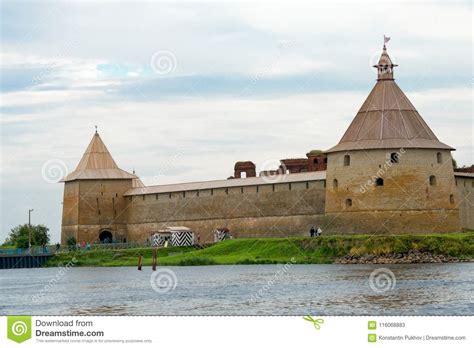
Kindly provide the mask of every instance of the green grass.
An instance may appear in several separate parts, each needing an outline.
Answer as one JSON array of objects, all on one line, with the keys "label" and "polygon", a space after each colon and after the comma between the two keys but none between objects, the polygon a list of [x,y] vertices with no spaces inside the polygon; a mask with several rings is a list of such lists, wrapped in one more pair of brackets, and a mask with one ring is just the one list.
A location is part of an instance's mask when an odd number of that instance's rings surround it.
[{"label": "green grass", "polygon": [[[392,254],[404,254],[411,250],[416,250],[422,252],[429,252],[436,255],[446,255],[453,256],[463,259],[474,259],[474,231],[461,233],[418,235],[377,236],[361,235],[339,235],[310,238],[297,237],[293,238],[248,238],[229,240],[216,244],[204,249],[197,249],[193,247],[182,247],[162,248],[158,250],[158,265],[178,265],[182,266],[197,265],[233,264],[263,264],[292,262],[297,263],[332,263],[335,259],[348,255],[360,256],[365,255],[372,255],[376,256]],[[143,256],[143,265],[148,266],[152,264],[152,248],[138,248],[136,249],[79,251],[60,254],[50,259],[48,266],[65,265],[75,256],[77,266],[136,266],[139,254]]]}]

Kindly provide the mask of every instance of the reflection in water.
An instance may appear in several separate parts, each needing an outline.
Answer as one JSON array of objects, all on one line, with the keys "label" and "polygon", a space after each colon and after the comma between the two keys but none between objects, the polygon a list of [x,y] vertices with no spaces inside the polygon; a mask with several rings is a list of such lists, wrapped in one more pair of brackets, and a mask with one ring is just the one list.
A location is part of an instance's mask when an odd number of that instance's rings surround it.
[{"label": "reflection in water", "polygon": [[310,315],[472,315],[474,308],[472,297],[474,293],[474,264],[419,264],[415,265],[388,265],[396,278],[396,286],[391,290],[381,293],[374,292],[369,285],[369,275],[381,265],[291,265],[287,271],[277,275],[282,265],[251,265],[184,267],[169,267],[177,275],[178,285],[175,290],[161,294],[155,293],[150,285],[151,267],[139,272],[133,267],[93,268],[72,268],[52,286],[46,286],[59,273],[56,268],[35,269],[0,270],[0,315],[17,314],[55,315]]}]

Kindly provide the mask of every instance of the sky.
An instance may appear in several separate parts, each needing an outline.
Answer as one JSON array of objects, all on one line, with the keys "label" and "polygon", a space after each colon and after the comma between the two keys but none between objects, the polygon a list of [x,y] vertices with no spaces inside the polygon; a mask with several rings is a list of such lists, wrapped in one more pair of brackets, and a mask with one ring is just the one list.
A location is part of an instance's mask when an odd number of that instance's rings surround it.
[{"label": "sky", "polygon": [[0,30],[1,145],[0,190],[0,243],[7,237],[11,228],[28,220],[28,209],[34,209],[31,222],[44,224],[50,228],[52,243],[60,240],[63,185],[57,181],[74,170],[93,135],[95,125],[119,167],[130,172],[134,169],[147,185],[205,180],[224,179],[233,174],[233,164],[240,160],[252,160],[259,171],[276,167],[279,159],[304,157],[310,149],[329,149],[338,142],[375,83],[376,74],[372,66],[380,56],[384,35],[391,37],[387,50],[398,67],[395,71],[396,81],[440,140],[456,148],[454,156],[460,166],[473,164],[472,63],[472,5],[470,1],[430,2],[367,2],[229,1],[200,2],[30,1],[1,1]]}]

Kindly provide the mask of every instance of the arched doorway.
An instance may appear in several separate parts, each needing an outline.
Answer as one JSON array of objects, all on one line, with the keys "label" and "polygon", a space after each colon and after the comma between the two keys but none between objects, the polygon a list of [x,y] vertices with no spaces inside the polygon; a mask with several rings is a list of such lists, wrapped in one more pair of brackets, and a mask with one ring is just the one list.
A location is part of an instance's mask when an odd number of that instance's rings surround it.
[{"label": "arched doorway", "polygon": [[113,236],[111,231],[108,230],[104,230],[100,232],[99,237],[101,243],[111,243],[113,240]]}]

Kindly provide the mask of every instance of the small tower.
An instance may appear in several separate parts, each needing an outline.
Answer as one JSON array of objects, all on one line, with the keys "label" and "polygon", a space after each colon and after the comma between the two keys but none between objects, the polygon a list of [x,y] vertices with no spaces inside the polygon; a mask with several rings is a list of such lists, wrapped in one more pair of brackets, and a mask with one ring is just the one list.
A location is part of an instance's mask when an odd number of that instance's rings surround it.
[{"label": "small tower", "polygon": [[65,245],[69,238],[73,237],[79,242],[95,242],[99,241],[106,242],[114,240],[119,241],[125,241],[127,237],[128,201],[122,195],[139,180],[136,175],[128,173],[118,167],[96,130],[90,143],[76,169],[61,181],[65,182],[64,190],[63,213],[62,222],[61,243]]},{"label": "small tower", "polygon": [[387,52],[386,45],[387,38],[384,38],[385,43],[384,41],[383,50],[381,56],[377,64],[372,67],[377,68],[377,72],[378,76],[377,80],[394,80],[393,69],[395,67],[399,65],[397,65],[392,63],[392,61]]},{"label": "small tower", "polygon": [[334,232],[374,233],[453,232],[460,230],[460,223],[451,153],[454,149],[438,140],[435,135],[406,96],[395,82],[393,68],[397,66],[390,60],[385,43],[382,54],[376,67],[378,72],[377,82],[338,144],[327,151],[326,200],[327,230]]}]

